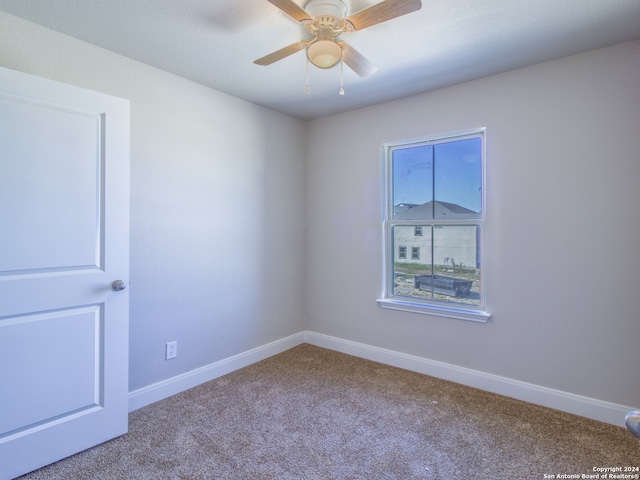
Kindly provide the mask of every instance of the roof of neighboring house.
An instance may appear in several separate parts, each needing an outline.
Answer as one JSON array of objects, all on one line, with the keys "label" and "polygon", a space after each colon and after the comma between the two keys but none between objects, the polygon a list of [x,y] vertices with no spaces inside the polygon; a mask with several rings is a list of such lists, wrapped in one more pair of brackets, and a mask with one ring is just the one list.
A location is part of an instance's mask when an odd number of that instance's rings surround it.
[{"label": "roof of neighboring house", "polygon": [[396,215],[401,212],[403,212],[410,209],[415,207],[419,204],[401,203],[394,206],[394,215]]},{"label": "roof of neighboring house", "polygon": [[394,220],[424,220],[433,219],[479,218],[481,214],[456,204],[445,202],[435,201],[435,213],[434,210],[434,202],[430,201],[425,203],[417,205],[407,204],[401,204],[394,206]]}]

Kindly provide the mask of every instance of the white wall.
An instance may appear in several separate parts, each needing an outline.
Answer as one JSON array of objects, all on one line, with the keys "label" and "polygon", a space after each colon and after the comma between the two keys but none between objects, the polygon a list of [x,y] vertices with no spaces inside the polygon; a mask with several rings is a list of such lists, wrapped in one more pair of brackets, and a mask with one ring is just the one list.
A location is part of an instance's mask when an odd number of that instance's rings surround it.
[{"label": "white wall", "polygon": [[[640,255],[638,251],[640,190],[640,42],[633,42],[525,68],[413,97],[313,121],[310,127],[307,162],[307,328],[312,331],[622,405],[638,405],[640,397],[640,348]],[[381,290],[380,198],[381,192],[381,143],[469,129],[487,127],[487,206],[485,274],[488,309],[493,315],[487,324],[379,309],[375,301]]]},{"label": "white wall", "polygon": [[[0,12],[0,65],[131,100],[131,186],[130,387],[132,391],[303,330],[303,185],[306,124],[299,121],[223,94],[178,77]],[[178,340],[178,359],[164,361],[164,343]]]}]

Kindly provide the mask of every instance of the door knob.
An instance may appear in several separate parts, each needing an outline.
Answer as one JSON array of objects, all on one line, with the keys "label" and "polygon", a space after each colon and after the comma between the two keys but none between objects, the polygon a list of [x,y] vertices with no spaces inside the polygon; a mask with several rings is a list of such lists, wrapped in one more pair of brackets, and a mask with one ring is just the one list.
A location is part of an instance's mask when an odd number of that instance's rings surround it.
[{"label": "door knob", "polygon": [[640,439],[640,411],[631,411],[626,415],[625,419],[625,423],[629,431],[634,435]]},{"label": "door knob", "polygon": [[114,280],[116,281],[112,282],[112,289],[115,291],[121,291],[125,289],[126,287],[126,285],[124,281],[120,280]]}]

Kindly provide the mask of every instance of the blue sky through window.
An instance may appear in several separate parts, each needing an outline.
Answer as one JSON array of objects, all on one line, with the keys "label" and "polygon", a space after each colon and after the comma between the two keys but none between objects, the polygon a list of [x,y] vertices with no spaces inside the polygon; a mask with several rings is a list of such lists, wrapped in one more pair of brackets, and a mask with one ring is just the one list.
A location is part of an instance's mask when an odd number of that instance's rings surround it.
[{"label": "blue sky through window", "polygon": [[393,151],[393,204],[397,205],[401,203],[422,204],[434,199],[434,187],[435,189],[435,200],[457,204],[476,212],[481,212],[482,158],[482,139],[477,137],[457,141],[397,149]]}]

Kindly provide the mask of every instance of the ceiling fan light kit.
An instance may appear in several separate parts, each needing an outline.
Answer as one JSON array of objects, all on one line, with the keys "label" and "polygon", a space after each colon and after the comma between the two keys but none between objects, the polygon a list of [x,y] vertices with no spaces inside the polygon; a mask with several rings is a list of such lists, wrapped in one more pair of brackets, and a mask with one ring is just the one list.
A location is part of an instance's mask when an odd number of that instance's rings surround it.
[{"label": "ceiling fan light kit", "polygon": [[[344,33],[354,32],[421,9],[421,0],[384,0],[359,12],[346,16],[347,9],[342,0],[309,0],[303,9],[292,0],[267,0],[302,25],[314,37],[308,40],[301,40],[254,61],[258,65],[266,66],[306,48],[308,61],[318,68],[327,69],[341,63],[341,82],[340,95],[345,94],[342,85],[342,64],[345,64],[362,78],[378,70],[375,66],[345,41],[337,41],[337,37]],[[308,65],[306,93],[309,93],[308,80]]]},{"label": "ceiling fan light kit", "polygon": [[314,42],[307,47],[307,57],[312,64],[320,68],[330,68],[337,64],[342,59],[342,49],[336,42],[329,40],[319,40]]}]

